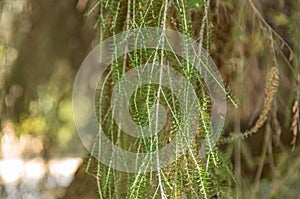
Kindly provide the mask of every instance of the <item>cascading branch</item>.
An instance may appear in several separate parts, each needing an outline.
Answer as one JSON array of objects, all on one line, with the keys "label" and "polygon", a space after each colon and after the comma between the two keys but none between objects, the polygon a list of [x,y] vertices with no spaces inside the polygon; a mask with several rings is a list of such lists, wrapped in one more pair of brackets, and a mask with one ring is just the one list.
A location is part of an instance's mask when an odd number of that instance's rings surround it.
[{"label": "cascading branch", "polygon": [[[199,132],[188,151],[167,167],[148,172],[142,169],[137,173],[126,173],[115,170],[98,162],[96,168],[92,168],[90,163],[96,161],[92,157],[87,165],[87,170],[95,175],[97,179],[99,198],[179,198],[228,198],[232,195],[229,190],[232,181],[231,166],[222,156],[216,146],[211,144],[206,157],[200,156],[202,138],[209,138],[210,106],[208,91],[204,81],[190,63],[174,54],[160,49],[139,49],[126,54],[120,58],[116,50],[114,56],[116,58],[109,69],[105,71],[106,77],[100,81],[96,98],[97,115],[99,122],[106,134],[114,144],[125,150],[137,153],[142,153],[154,151],[170,142],[174,136],[179,130],[178,121],[182,120],[178,100],[170,89],[153,84],[142,86],[131,95],[129,106],[132,119],[137,125],[142,127],[149,124],[149,116],[151,107],[158,102],[164,107],[168,115],[165,127],[158,133],[158,137],[152,136],[148,138],[134,138],[124,133],[116,124],[113,117],[113,113],[109,98],[112,94],[114,86],[128,70],[147,63],[156,63],[170,66],[185,76],[193,86],[198,98],[201,109],[199,117]],[[182,0],[165,1],[143,0],[139,1],[133,0],[104,0],[96,3],[88,13],[94,12],[97,8],[99,12],[97,23],[99,31],[100,42],[118,33],[138,28],[153,27],[173,29],[189,36],[193,35],[191,26],[190,5]],[[199,40],[208,45],[210,30],[204,26],[200,30],[207,36]],[[208,14],[209,2],[202,2],[204,13]],[[188,55],[185,44],[183,43],[177,45]],[[111,49],[115,49],[117,44],[112,42]],[[207,21],[210,16],[206,16]]]}]

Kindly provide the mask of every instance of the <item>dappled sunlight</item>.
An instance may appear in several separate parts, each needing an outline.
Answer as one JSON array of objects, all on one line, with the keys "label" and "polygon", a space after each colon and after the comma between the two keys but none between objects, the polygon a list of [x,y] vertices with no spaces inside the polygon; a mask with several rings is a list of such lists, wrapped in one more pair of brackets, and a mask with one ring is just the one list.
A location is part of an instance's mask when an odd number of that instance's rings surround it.
[{"label": "dappled sunlight", "polygon": [[[89,43],[86,36],[78,37],[74,33],[83,25],[83,15],[77,11],[85,7],[82,2],[77,6],[61,0],[61,2],[16,0],[17,1],[0,0],[0,96],[1,100],[0,111],[0,198],[13,199],[51,199],[63,197],[66,188],[71,182],[77,169],[82,162],[82,156],[86,155],[77,138],[72,112],[72,100],[71,96],[74,74],[74,66],[78,65],[84,55],[83,48],[88,48]],[[49,20],[43,21],[44,9],[51,11],[51,17],[47,16]],[[65,13],[68,18],[60,19],[61,13]],[[24,34],[32,34],[27,36],[23,37]],[[52,16],[56,18],[53,22]]]},{"label": "dappled sunlight", "polygon": [[[17,192],[22,193],[20,186],[30,185],[32,190],[48,189],[53,190],[63,187],[67,187],[71,182],[77,169],[82,162],[81,158],[72,157],[44,159],[41,155],[44,148],[42,141],[40,137],[35,137],[29,134],[23,134],[18,137],[16,136],[15,127],[12,122],[6,122],[3,126],[3,135],[1,139],[1,148],[0,171],[0,183],[4,186],[8,196],[17,197]],[[36,197],[32,196],[31,198],[40,198],[40,196]],[[47,196],[46,196],[43,198],[52,198]]]},{"label": "dappled sunlight", "polygon": [[18,182],[22,176],[23,172],[24,162],[20,159],[9,159],[7,158],[0,161],[0,174],[4,184],[10,183],[9,184]]},{"label": "dappled sunlight", "polygon": [[50,160],[48,164],[49,170],[50,175],[55,178],[58,185],[61,186],[67,186],[71,183],[74,174],[81,162],[81,159],[79,158],[65,158],[63,159],[56,159]]},{"label": "dappled sunlight", "polygon": [[40,158],[37,158],[24,162],[23,167],[24,172],[23,179],[28,181],[37,180],[41,180],[45,175],[47,171],[46,170],[46,166],[44,160]]}]

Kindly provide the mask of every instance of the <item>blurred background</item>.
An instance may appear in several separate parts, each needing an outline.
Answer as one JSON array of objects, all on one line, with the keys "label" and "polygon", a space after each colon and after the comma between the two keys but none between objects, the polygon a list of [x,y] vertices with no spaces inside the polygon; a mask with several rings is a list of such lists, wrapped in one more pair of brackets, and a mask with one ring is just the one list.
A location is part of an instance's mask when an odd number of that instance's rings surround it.
[{"label": "blurred background", "polygon": [[0,116],[1,130],[0,141],[0,198],[18,199],[23,198],[57,198],[64,195],[64,189],[71,183],[73,176],[86,154],[76,133],[73,121],[71,96],[73,81],[77,70],[93,44],[95,30],[92,23],[88,23],[83,11],[85,7],[86,1],[45,1],[23,0],[10,1],[0,0],[0,93],[1,97]]},{"label": "blurred background", "polygon": [[[88,12],[97,2],[96,0],[70,0],[66,1],[50,0],[0,0],[0,124],[0,198],[19,199],[52,199],[64,197],[68,191],[83,194],[87,199],[97,198],[95,179],[83,174],[83,163],[87,154],[77,135],[73,120],[71,95],[74,78],[81,63],[90,50],[99,42],[97,23],[98,11]],[[257,10],[253,9],[252,1],[234,0],[222,1],[214,0],[211,11],[213,39],[210,52],[221,72],[226,85],[239,102],[239,109],[229,108],[224,135],[228,136],[231,131],[241,132],[250,128],[261,114],[264,101],[264,88],[267,71],[272,65],[272,59],[276,57],[280,72],[280,82],[279,90],[266,126],[252,137],[220,146],[222,150],[231,158],[238,183],[237,192],[242,195],[250,193],[248,187],[252,187],[251,192],[264,193],[272,189],[270,198],[279,197],[299,198],[300,192],[300,152],[298,148],[299,142],[299,67],[300,43],[299,39],[300,5],[299,1],[285,0],[254,0]],[[197,7],[197,1],[187,1],[191,7],[191,16],[193,28],[196,36],[202,21],[202,13]],[[274,56],[269,54],[270,41],[274,41],[276,49]],[[72,180],[74,185],[78,181],[79,185],[72,189]],[[273,136],[266,133],[269,128]],[[81,185],[87,188],[77,189]],[[272,141],[268,142],[267,135]]]}]

